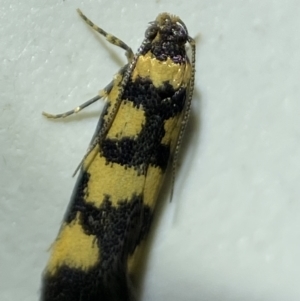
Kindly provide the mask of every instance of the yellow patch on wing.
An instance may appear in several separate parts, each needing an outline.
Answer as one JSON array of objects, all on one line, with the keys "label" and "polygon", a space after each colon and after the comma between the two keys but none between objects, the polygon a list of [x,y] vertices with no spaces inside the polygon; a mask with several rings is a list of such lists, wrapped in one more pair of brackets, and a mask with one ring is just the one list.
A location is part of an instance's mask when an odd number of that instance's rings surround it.
[{"label": "yellow patch on wing", "polygon": [[119,200],[131,199],[133,195],[139,195],[142,193],[144,185],[145,177],[144,175],[139,175],[138,170],[131,167],[126,167],[116,163],[107,163],[105,157],[101,156],[97,151],[97,146],[95,151],[94,149],[85,160],[84,166],[88,166],[86,170],[89,174],[89,180],[85,189],[85,201],[93,204],[97,207],[100,207],[103,202],[103,200],[106,195],[110,196],[110,200],[114,206],[117,206]]},{"label": "yellow patch on wing", "polygon": [[150,165],[148,168],[146,178],[144,192],[144,204],[149,206],[153,209],[157,200],[157,197],[160,190],[161,185],[163,181],[163,177],[164,175],[162,171],[159,167],[153,166]]},{"label": "yellow patch on wing", "polygon": [[162,144],[168,145],[170,144],[174,134],[174,130],[177,126],[179,118],[180,117],[177,116],[170,118],[164,121],[164,126],[165,134],[161,141]]},{"label": "yellow patch on wing", "polygon": [[170,84],[176,89],[182,87],[186,87],[190,81],[191,75],[191,66],[189,63],[185,64],[181,64],[175,63],[169,58],[165,61],[161,61],[155,58],[151,52],[149,52],[145,55],[141,55],[138,59],[135,67],[132,73],[132,80],[135,81],[137,77],[150,78],[152,82],[155,87],[160,87],[164,82],[168,82]]},{"label": "yellow patch on wing", "polygon": [[[106,95],[109,105],[107,113],[103,118],[105,122],[108,121],[111,116],[113,110],[115,106],[120,95],[120,86],[123,79],[123,75],[119,73],[116,73],[113,80],[113,86],[110,92]],[[103,93],[103,90],[99,91],[99,93],[100,97]]]},{"label": "yellow patch on wing", "polygon": [[116,115],[114,120],[108,132],[107,137],[108,138],[132,137],[137,137],[140,133],[145,122],[145,113],[142,107],[138,108],[133,106],[133,102],[129,101],[122,101],[118,110],[118,114]]},{"label": "yellow patch on wing", "polygon": [[57,270],[57,269],[63,265],[65,265],[71,268],[76,268],[85,271],[94,266],[98,263],[100,254],[96,243],[97,239],[95,235],[89,235],[85,234],[79,221],[80,217],[80,213],[77,213],[76,218],[69,224],[64,224],[61,229],[59,235],[57,239],[54,243],[52,247],[52,253],[49,261],[47,267],[47,272],[53,275]]},{"label": "yellow patch on wing", "polygon": [[89,152],[87,156],[84,160],[82,164],[84,170],[86,171],[89,167],[90,165],[93,161],[95,157],[99,155],[99,144],[96,144],[93,149]]}]

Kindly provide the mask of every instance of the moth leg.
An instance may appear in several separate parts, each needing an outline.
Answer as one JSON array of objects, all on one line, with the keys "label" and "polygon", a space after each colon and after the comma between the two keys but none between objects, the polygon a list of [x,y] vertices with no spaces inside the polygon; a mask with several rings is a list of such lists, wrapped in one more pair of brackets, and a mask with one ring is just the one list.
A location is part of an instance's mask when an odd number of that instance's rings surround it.
[{"label": "moth leg", "polygon": [[99,91],[99,94],[86,102],[78,106],[72,110],[63,113],[57,114],[51,114],[44,112],[41,113],[48,118],[56,119],[60,118],[64,118],[71,115],[79,112],[93,103],[102,98],[106,98],[107,96],[110,92],[113,86],[114,81],[111,82],[111,83],[106,86],[103,90]]},{"label": "moth leg", "polygon": [[63,113],[57,114],[50,114],[46,112],[42,112],[42,116],[43,115],[48,118],[56,119],[60,118],[64,118],[73,114],[77,113],[91,104],[95,102],[101,98],[100,94],[99,96],[98,94],[97,96],[78,106],[72,110]]},{"label": "moth leg", "polygon": [[82,19],[91,27],[96,31],[105,37],[107,41],[114,45],[118,46],[125,50],[125,54],[127,58],[129,63],[131,62],[134,56],[134,54],[132,50],[128,45],[118,38],[108,33],[96,25],[83,14],[80,9],[77,9],[77,11]]}]

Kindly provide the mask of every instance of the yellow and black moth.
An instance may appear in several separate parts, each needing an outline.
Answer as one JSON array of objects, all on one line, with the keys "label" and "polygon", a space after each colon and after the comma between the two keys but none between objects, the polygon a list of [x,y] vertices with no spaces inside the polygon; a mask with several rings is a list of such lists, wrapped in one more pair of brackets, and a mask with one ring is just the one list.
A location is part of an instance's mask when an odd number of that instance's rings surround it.
[{"label": "yellow and black moth", "polygon": [[[149,230],[158,196],[168,164],[172,162],[174,179],[178,152],[189,115],[194,85],[195,65],[195,42],[188,34],[187,28],[180,18],[166,13],[159,14],[155,21],[151,22],[145,33],[145,37],[136,54],[125,43],[96,26],[78,10],[85,22],[102,35],[111,43],[125,49],[128,62],[114,77],[113,81],[95,97],[73,110],[62,114],[54,115],[42,113],[49,118],[60,118],[76,113],[103,97],[108,99],[87,152],[80,165],[80,173],[58,236],[52,247],[49,261],[43,275],[43,280],[41,301],[127,301],[132,300],[130,277],[134,272],[137,251]],[[187,42],[191,47],[191,60],[189,60],[186,47]]]}]

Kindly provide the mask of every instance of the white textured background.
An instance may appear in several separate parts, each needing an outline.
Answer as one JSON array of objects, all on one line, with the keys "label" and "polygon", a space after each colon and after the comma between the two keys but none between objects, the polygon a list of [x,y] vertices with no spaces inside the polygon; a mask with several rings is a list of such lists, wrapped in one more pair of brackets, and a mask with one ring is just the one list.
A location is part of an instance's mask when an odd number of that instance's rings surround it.
[{"label": "white textured background", "polygon": [[300,2],[296,0],[278,1],[267,0],[237,1],[196,0],[192,1],[166,0],[146,1],[90,1],[2,0],[0,10],[0,220],[0,301],[38,301],[41,274],[48,256],[47,250],[56,235],[75,181],[71,176],[84,153],[95,128],[101,105],[96,104],[78,116],[62,121],[51,122],[41,117],[41,111],[62,112],[72,108],[92,97],[109,82],[113,75],[125,61],[123,51],[107,44],[93,33],[77,15],[75,9],[79,6],[86,15],[103,28],[121,38],[135,49],[140,45],[147,22],[154,19],[159,12],[166,11],[179,15],[186,23],[191,36],[197,36],[197,73],[193,112],[181,156],[174,197],[171,204],[166,200],[157,220],[146,271],[142,300],[153,301],[300,301],[300,173],[300,34]]}]

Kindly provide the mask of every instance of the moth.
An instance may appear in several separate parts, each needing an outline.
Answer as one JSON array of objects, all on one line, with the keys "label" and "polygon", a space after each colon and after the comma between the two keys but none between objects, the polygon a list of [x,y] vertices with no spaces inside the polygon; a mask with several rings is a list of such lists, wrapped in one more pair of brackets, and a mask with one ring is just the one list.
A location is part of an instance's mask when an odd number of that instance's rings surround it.
[{"label": "moth", "polygon": [[[54,115],[43,113],[47,118],[62,118],[78,112],[101,98],[106,98],[106,103],[87,151],[79,167],[79,175],[66,213],[57,237],[51,248],[50,258],[43,275],[41,301],[128,301],[134,298],[130,279],[139,263],[137,254],[149,231],[159,193],[168,165],[172,164],[173,178],[175,174],[178,152],[190,113],[195,74],[195,42],[188,34],[188,30],[179,17],[166,13],[159,14],[146,30],[144,39],[136,53],[122,41],[97,26],[78,10],[79,14],[86,23],[103,36],[111,43],[125,50],[127,62],[114,77],[111,83],[101,90],[98,95],[75,109],[62,114]],[[191,60],[187,54],[187,43],[191,49]]]}]

